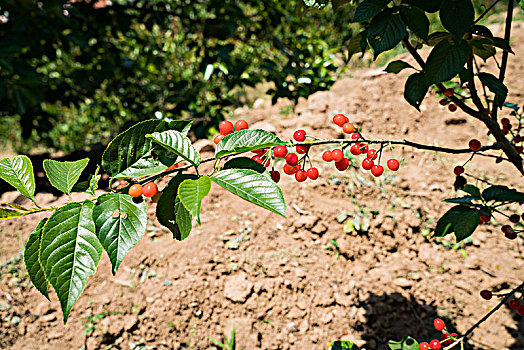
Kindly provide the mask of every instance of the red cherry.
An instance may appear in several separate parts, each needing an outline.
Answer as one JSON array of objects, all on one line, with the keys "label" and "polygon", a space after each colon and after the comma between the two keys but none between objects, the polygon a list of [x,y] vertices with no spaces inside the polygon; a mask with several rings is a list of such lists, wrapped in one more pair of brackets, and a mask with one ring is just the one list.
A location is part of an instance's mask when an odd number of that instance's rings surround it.
[{"label": "red cherry", "polygon": [[443,320],[439,318],[435,318],[434,321],[434,326],[436,330],[441,331],[445,328],[445,324]]},{"label": "red cherry", "polygon": [[371,160],[367,158],[365,158],[362,162],[362,168],[366,170],[370,170],[374,164],[374,161]]},{"label": "red cherry", "polygon": [[482,290],[480,293],[481,297],[486,300],[488,300],[492,299],[492,292],[488,290]]},{"label": "red cherry", "polygon": [[229,134],[234,131],[234,127],[232,123],[229,121],[223,121],[219,123],[219,126],[220,134],[224,135],[224,136]]},{"label": "red cherry", "polygon": [[465,171],[463,166],[456,166],[454,169],[454,174],[458,176],[459,175],[461,175]]},{"label": "red cherry", "polygon": [[430,341],[429,347],[433,350],[437,350],[441,349],[441,344],[439,340],[435,339],[434,339]]},{"label": "red cherry", "polygon": [[118,185],[115,190],[117,194],[118,192],[119,194],[123,192],[119,191],[121,189],[127,186],[127,184],[125,183]]},{"label": "red cherry", "polygon": [[262,158],[258,155],[256,155],[252,157],[253,160],[261,164],[262,164]]},{"label": "red cherry", "polygon": [[513,223],[518,223],[520,220],[520,216],[516,214],[512,214],[509,218],[509,221]]},{"label": "red cherry", "polygon": [[273,171],[269,171],[271,177],[274,182],[277,183],[280,181],[280,173],[277,171],[271,170]]},{"label": "red cherry", "polygon": [[513,299],[508,302],[508,305],[511,310],[515,310],[521,306],[521,304],[519,300]]},{"label": "red cherry", "polygon": [[342,171],[346,170],[349,166],[349,160],[347,158],[343,158],[343,159],[337,162],[335,162],[335,167],[338,169],[336,170]]},{"label": "red cherry", "polygon": [[299,145],[297,146],[296,147],[296,152],[299,154],[305,154],[307,151],[309,147],[310,146],[304,145]]},{"label": "red cherry", "polygon": [[367,153],[367,158],[369,158],[371,160],[375,160],[377,157],[377,151],[374,149],[369,149]]},{"label": "red cherry", "polygon": [[474,151],[478,151],[481,147],[481,143],[477,139],[473,139],[469,141],[469,148]]},{"label": "red cherry", "polygon": [[354,125],[351,123],[346,123],[342,125],[343,131],[343,132],[349,134],[353,133],[355,129]]},{"label": "red cherry", "polygon": [[297,172],[298,168],[294,166],[290,166],[289,164],[284,164],[283,169],[284,173],[288,175],[293,175]]},{"label": "red cherry", "polygon": [[358,155],[361,154],[360,149],[360,144],[358,143],[355,144],[350,147],[350,153],[354,155]]},{"label": "red cherry", "polygon": [[363,146],[361,143],[360,148],[361,155],[362,154],[367,154],[367,153],[369,149],[367,145]]},{"label": "red cherry", "polygon": [[335,149],[331,151],[331,156],[333,160],[333,161],[337,162],[341,161],[344,157],[344,156],[343,152],[339,149]]},{"label": "red cherry", "polygon": [[522,146],[514,146],[515,150],[518,154],[522,154],[524,150],[524,147]]},{"label": "red cherry", "polygon": [[524,305],[522,305],[517,308],[517,312],[520,316],[524,316]]},{"label": "red cherry", "polygon": [[505,237],[508,239],[512,240],[516,239],[518,235],[517,234],[516,232],[512,231],[510,232],[505,233]]},{"label": "red cherry", "polygon": [[347,122],[350,120],[344,115],[342,114],[336,114],[333,118],[333,122],[337,125],[341,127]]},{"label": "red cherry", "polygon": [[139,184],[134,184],[128,189],[128,193],[131,197],[136,198],[140,197],[142,194],[143,186]]},{"label": "red cherry", "polygon": [[481,212],[480,221],[482,223],[486,223],[490,221],[491,217],[491,215],[486,214],[482,214]]},{"label": "red cherry", "polygon": [[351,135],[351,139],[355,139],[355,140],[360,138],[360,137],[359,133],[356,132]]},{"label": "red cherry", "polygon": [[287,164],[289,164],[291,166],[296,166],[298,163],[298,158],[297,154],[293,153],[289,153],[285,158]]},{"label": "red cherry", "polygon": [[400,165],[398,160],[396,159],[389,159],[387,162],[387,166],[390,170],[395,171],[397,171],[399,169],[399,165]]},{"label": "red cherry", "polygon": [[383,166],[379,165],[373,165],[371,169],[371,173],[376,177],[378,177],[382,175],[384,171],[384,170]]},{"label": "red cherry", "polygon": [[514,231],[512,227],[509,225],[503,225],[501,229],[503,233],[512,233]]},{"label": "red cherry", "polygon": [[445,96],[450,97],[454,95],[454,89],[452,88],[448,88],[446,89],[445,89],[443,93],[444,93]]},{"label": "red cherry", "polygon": [[327,150],[329,151],[325,151],[322,156],[322,159],[327,162],[331,162],[333,160],[332,156],[331,151]]},{"label": "red cherry", "polygon": [[152,182],[149,182],[143,186],[142,193],[145,197],[152,197],[157,194],[158,190],[156,183]]},{"label": "red cherry", "polygon": [[457,106],[454,104],[452,103],[448,105],[448,110],[451,112],[455,112],[457,110]]},{"label": "red cherry", "polygon": [[505,117],[501,119],[501,124],[504,125],[508,125],[510,124],[510,120],[507,118]]},{"label": "red cherry", "polygon": [[295,174],[295,178],[297,182],[304,182],[307,178],[307,172],[303,170],[299,169]]},{"label": "red cherry", "polygon": [[253,150],[252,152],[262,157],[267,151],[268,150],[264,148],[264,149]]},{"label": "red cherry", "polygon": [[276,146],[273,151],[273,154],[275,158],[284,158],[287,154],[288,152],[287,147],[283,146]]},{"label": "red cherry", "polygon": [[213,141],[216,145],[217,144],[223,139],[225,135],[219,134],[218,134],[214,137]]},{"label": "red cherry", "polygon": [[310,179],[314,180],[318,179],[319,175],[319,173],[318,169],[313,167],[314,168],[309,168],[307,171],[307,175]]},{"label": "red cherry", "polygon": [[293,137],[296,141],[301,142],[303,142],[305,140],[306,136],[306,131],[302,130],[296,130],[293,135]]},{"label": "red cherry", "polygon": [[419,343],[419,350],[429,350],[430,348],[429,349],[429,344],[426,342],[421,342],[423,343]]},{"label": "red cherry", "polygon": [[244,120],[238,120],[235,124],[235,130],[238,131],[246,129],[248,129],[248,123]]}]

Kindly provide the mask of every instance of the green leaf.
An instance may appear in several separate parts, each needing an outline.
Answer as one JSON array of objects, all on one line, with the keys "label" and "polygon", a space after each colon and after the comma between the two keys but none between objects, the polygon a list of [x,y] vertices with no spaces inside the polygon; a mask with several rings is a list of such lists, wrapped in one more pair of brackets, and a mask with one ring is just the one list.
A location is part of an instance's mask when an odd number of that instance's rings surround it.
[{"label": "green leaf", "polygon": [[183,205],[189,212],[193,217],[195,217],[200,226],[201,222],[200,221],[200,216],[201,202],[203,198],[209,194],[211,187],[211,182],[209,176],[202,176],[195,180],[191,179],[187,179],[181,182],[178,188],[177,193],[179,198]]},{"label": "green leaf", "polygon": [[409,103],[418,110],[427,92],[428,88],[425,75],[422,72],[413,74],[407,79],[404,90],[404,97],[408,103]]},{"label": "green leaf", "polygon": [[479,73],[478,76],[481,82],[486,86],[487,86],[490,91],[495,94],[495,100],[500,109],[503,105],[508,93],[508,89],[498,78],[493,75],[489,73]]},{"label": "green leaf", "polygon": [[146,228],[147,218],[145,202],[139,204],[135,204],[131,196],[122,194],[108,193],[99,197],[96,205],[93,210],[93,217],[96,227],[96,235],[107,253],[111,261],[113,274],[115,274],[122,261],[132,247],[136,245],[144,235]]},{"label": "green leaf", "polygon": [[385,11],[374,17],[368,29],[368,35],[367,40],[373,52],[375,60],[379,54],[393,48],[402,40],[406,33],[406,27],[399,14],[392,13],[391,11]]},{"label": "green leaf", "polygon": [[490,39],[495,47],[499,48],[510,53],[514,54],[514,52],[511,48],[510,44],[509,43],[506,39],[495,37],[494,37]]},{"label": "green leaf", "polygon": [[485,61],[496,54],[496,51],[491,41],[491,40],[484,38],[480,38],[476,39],[473,39],[469,41],[472,46],[473,53],[481,58]]},{"label": "green leaf", "polygon": [[460,81],[461,85],[463,85],[467,82],[471,81],[473,79],[473,75],[468,69],[464,68],[459,74]]},{"label": "green leaf", "polygon": [[524,10],[524,0],[519,0],[519,4],[522,9]]},{"label": "green leaf", "polygon": [[396,60],[391,62],[390,62],[384,71],[391,73],[397,74],[403,70],[407,68],[409,68],[416,69],[408,63],[404,61],[400,60]]},{"label": "green leaf", "polygon": [[26,243],[24,250],[24,260],[25,266],[31,281],[37,290],[49,300],[48,289],[49,283],[45,277],[43,269],[39,259],[40,245],[43,228],[48,218],[41,220],[34,231],[30,235]]},{"label": "green leaf", "polygon": [[408,28],[420,38],[426,42],[427,42],[428,38],[429,26],[429,21],[425,13],[417,7],[407,6],[401,6],[400,9],[400,13],[403,20],[406,24]]},{"label": "green leaf", "polygon": [[31,212],[24,212],[16,210],[3,208],[0,208],[0,220],[5,220],[20,217],[28,214]]},{"label": "green leaf", "polygon": [[447,40],[442,40],[434,47],[429,56],[426,63],[425,72],[427,83],[429,85],[447,81],[451,79],[461,72],[467,60],[470,50],[468,43],[464,41],[453,45]]},{"label": "green leaf", "polygon": [[11,160],[8,158],[4,158],[0,160],[0,178],[7,182],[12,186],[18,190],[21,194],[30,199],[34,198],[35,187],[35,183],[33,169],[30,159],[27,156],[22,155],[16,156]]},{"label": "green leaf", "polygon": [[158,144],[173,153],[181,157],[189,162],[196,167],[200,164],[200,156],[196,149],[193,146],[190,139],[186,136],[178,131],[173,130],[169,130],[163,132],[146,135],[146,137],[151,139]]},{"label": "green leaf", "polygon": [[191,124],[191,121],[178,121],[166,122],[162,120],[146,120],[135,125],[120,134],[111,141],[102,156],[102,165],[107,174],[111,177],[114,177],[135,164],[143,157],[148,157],[153,146],[151,139],[146,139],[146,135],[156,132],[160,132],[168,130],[176,130],[185,134]]},{"label": "green leaf", "polygon": [[402,338],[402,340],[397,342],[395,341],[390,340],[388,343],[390,350],[418,350],[419,348],[419,343],[413,338],[409,336],[406,336]]},{"label": "green leaf", "polygon": [[434,32],[428,36],[428,42],[429,46],[434,46],[445,39],[449,41],[452,37],[452,36],[450,33],[446,32]]},{"label": "green leaf", "polygon": [[482,36],[486,38],[493,38],[493,35],[490,29],[485,26],[481,25],[473,25],[471,28],[471,33],[473,34]]},{"label": "green leaf", "polygon": [[461,42],[464,35],[474,23],[475,12],[471,0],[443,0],[441,5],[439,14],[442,25],[450,32],[455,35],[458,42]]},{"label": "green leaf", "polygon": [[192,218],[191,214],[187,210],[181,202],[178,196],[178,188],[181,182],[187,179],[197,179],[196,175],[178,174],[172,178],[167,186],[163,189],[162,194],[157,204],[156,211],[156,215],[159,223],[169,229],[172,233],[174,239],[181,241],[189,236],[192,226],[191,220]]},{"label": "green leaf", "polygon": [[441,4],[443,0],[403,0],[402,3],[407,4],[409,4],[417,7],[425,11],[426,12],[432,13],[437,12],[440,8]]},{"label": "green leaf", "polygon": [[460,190],[469,194],[474,197],[474,199],[480,200],[481,198],[481,194],[479,188],[476,187],[476,186],[469,184],[468,184],[461,188]]},{"label": "green leaf", "polygon": [[44,169],[49,180],[52,185],[59,190],[69,195],[74,186],[78,180],[82,172],[88,164],[89,160],[90,159],[87,158],[76,161],[66,161],[62,162],[49,159],[44,160],[43,165]]},{"label": "green leaf", "polygon": [[269,177],[249,169],[230,169],[220,171],[211,177],[212,181],[236,195],[247,201],[285,217],[286,205],[280,188]]},{"label": "green leaf", "polygon": [[486,201],[491,200],[502,202],[507,202],[505,201],[511,202],[524,203],[524,193],[516,191],[515,189],[511,189],[506,186],[495,185],[487,188],[482,192],[482,196]]},{"label": "green leaf", "polygon": [[435,229],[434,237],[442,237],[454,232],[457,240],[457,242],[461,241],[470,236],[474,232],[480,221],[480,211],[463,205],[459,205],[452,208],[440,218]]},{"label": "green leaf", "polygon": [[95,192],[98,188],[98,183],[101,177],[101,175],[99,175],[100,166],[97,166],[97,168],[95,172],[95,174],[89,175],[89,176],[88,180],[78,183],[75,184],[72,189],[72,192],[85,192],[90,194],[94,196]]},{"label": "green leaf", "polygon": [[72,307],[79,297],[85,287],[88,277],[94,274],[102,253],[103,249],[95,233],[96,228],[92,216],[94,204],[90,200],[82,203],[70,203],[59,209],[49,218],[44,227],[40,247],[40,259],[46,278],[55,290],[61,304],[65,325]]},{"label": "green leaf", "polygon": [[463,196],[465,197],[449,198],[443,200],[444,202],[453,203],[470,203],[474,200],[479,199],[473,196]]},{"label": "green leaf", "polygon": [[345,340],[338,340],[336,341],[335,341],[330,344],[331,350],[360,350],[360,349],[357,345],[352,342]]},{"label": "green leaf", "polygon": [[149,152],[129,167],[118,174],[117,174],[112,178],[124,179],[141,177],[148,176],[159,173],[163,171],[169,167],[165,165],[159,160],[154,159]]},{"label": "green leaf", "polygon": [[368,45],[367,40],[367,30],[363,30],[363,31],[351,37],[348,44],[347,48],[348,52],[348,58],[351,58],[354,54],[364,52],[366,49]]},{"label": "green leaf", "polygon": [[230,134],[224,137],[218,144],[216,148],[215,155],[217,159],[227,154],[250,151],[287,144],[274,135],[264,130],[257,129],[255,130],[241,130]]},{"label": "green leaf", "polygon": [[367,21],[371,19],[381,11],[391,0],[365,0],[359,4],[355,11],[353,22],[363,22]]},{"label": "green leaf", "polygon": [[250,158],[246,157],[238,157],[231,159],[224,164],[223,168],[224,170],[229,169],[233,169],[237,168],[244,169],[250,169],[255,171],[259,173],[263,173],[267,170],[266,169],[263,165]]}]

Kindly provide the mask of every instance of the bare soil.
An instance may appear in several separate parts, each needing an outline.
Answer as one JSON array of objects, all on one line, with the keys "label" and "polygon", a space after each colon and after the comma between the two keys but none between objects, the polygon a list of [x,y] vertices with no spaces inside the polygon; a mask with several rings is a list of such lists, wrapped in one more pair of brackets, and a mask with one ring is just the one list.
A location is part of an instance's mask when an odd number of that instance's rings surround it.
[{"label": "bare soil", "polygon": [[[235,327],[237,349],[325,349],[328,343],[337,339],[349,339],[368,349],[387,349],[387,339],[399,340],[406,334],[425,341],[438,336],[433,327],[433,317],[442,317],[451,329],[461,334],[497,304],[498,300],[483,301],[478,292],[485,288],[501,292],[524,280],[523,240],[508,241],[500,231],[501,217],[494,224],[482,226],[466,244],[437,243],[428,236],[435,222],[450,206],[440,200],[457,194],[453,190],[453,166],[467,160],[467,156],[455,157],[396,146],[393,154],[402,161],[400,171],[388,172],[378,180],[356,168],[342,173],[320,160],[320,149],[313,160],[322,173],[320,179],[299,184],[284,175],[281,183],[288,206],[287,220],[247,203],[216,186],[203,202],[202,227],[195,226],[192,235],[183,242],[173,241],[169,232],[161,227],[154,218],[154,204],[147,202],[151,218],[146,235],[125,259],[116,275],[112,277],[108,257],[103,255],[97,274],[88,281],[87,287],[72,311],[67,325],[63,325],[59,302],[52,292],[50,303],[31,286],[19,255],[24,242],[42,216],[35,216],[0,222],[0,349],[216,349],[209,337],[221,340]],[[403,100],[402,93],[407,72],[399,77],[369,69],[354,72],[352,76],[339,80],[330,91],[318,93],[303,101],[290,113],[285,101],[273,106],[258,102],[255,109],[239,109],[236,116],[247,119],[251,125],[274,130],[284,139],[290,138],[294,130],[301,128],[318,137],[343,137],[330,120],[336,112],[344,112],[370,136],[400,139],[451,147],[465,147],[471,137],[489,143],[483,125],[460,112],[451,113],[432,96],[427,96],[420,114]],[[524,349],[524,318],[519,318],[507,308],[503,308],[476,330],[466,347],[473,349]],[[513,43],[516,56],[511,56],[506,82],[511,91],[507,101],[524,104],[524,24],[516,23]],[[496,164],[492,158],[475,158],[467,167],[467,172],[496,183],[503,182],[524,191],[523,182],[510,164]],[[49,193],[39,193],[36,198],[44,205],[54,205],[65,200]],[[1,196],[1,202],[14,201],[27,204],[13,192]],[[482,182],[469,178],[470,183],[485,186]]]}]

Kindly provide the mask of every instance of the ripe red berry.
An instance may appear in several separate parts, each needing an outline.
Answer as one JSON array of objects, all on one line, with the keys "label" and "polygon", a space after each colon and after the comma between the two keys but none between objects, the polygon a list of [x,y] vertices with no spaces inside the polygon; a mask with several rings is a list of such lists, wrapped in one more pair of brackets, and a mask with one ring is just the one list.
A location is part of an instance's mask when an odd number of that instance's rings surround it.
[{"label": "ripe red berry", "polygon": [[293,135],[293,137],[296,141],[301,142],[303,142],[305,140],[306,136],[306,131],[302,130],[296,130]]},{"label": "ripe red berry", "polygon": [[301,169],[299,169],[295,174],[295,178],[297,182],[304,182],[307,178],[307,172]]},{"label": "ripe red berry", "polygon": [[134,184],[129,188],[128,193],[131,197],[136,198],[140,197],[142,194],[143,187],[139,184]]},{"label": "ripe red berry", "polygon": [[333,161],[337,162],[341,161],[344,157],[344,156],[343,152],[339,149],[335,149],[331,151],[331,156],[333,160]]},{"label": "ripe red berry", "polygon": [[505,237],[508,239],[513,240],[517,238],[517,233],[513,231],[505,233]]},{"label": "ripe red berry", "polygon": [[376,177],[378,177],[382,175],[384,171],[384,170],[383,166],[379,165],[373,165],[371,169],[371,173]]},{"label": "ripe red berry", "polygon": [[346,123],[342,125],[343,131],[343,132],[349,134],[353,133],[355,129],[354,125],[351,123]]},{"label": "ripe red berry", "polygon": [[360,148],[360,144],[358,143],[355,144],[350,147],[350,153],[354,155],[358,155],[361,154]]},{"label": "ripe red berry", "polygon": [[518,223],[520,219],[520,216],[516,214],[512,214],[509,218],[510,222],[514,223]]},{"label": "ripe red berry", "polygon": [[127,186],[128,185],[124,183],[119,185],[118,185],[115,190],[117,194],[118,193],[122,193],[123,192],[119,191],[121,189]]},{"label": "ripe red berry", "polygon": [[238,131],[246,129],[248,129],[248,123],[244,120],[238,120],[235,124],[235,130]]},{"label": "ripe red berry", "polygon": [[277,183],[280,181],[280,173],[277,171],[271,170],[273,171],[269,171],[271,177],[274,182]]},{"label": "ripe red berry", "polygon": [[444,90],[444,95],[448,97],[450,97],[454,95],[454,89],[452,88],[448,88]]},{"label": "ripe red berry", "polygon": [[429,343],[429,347],[433,350],[437,350],[441,349],[441,344],[439,340],[435,339],[434,339]]},{"label": "ripe red berry", "polygon": [[367,158],[365,158],[362,162],[362,168],[366,170],[370,170],[374,164],[374,161],[371,160]]},{"label": "ripe red berry", "polygon": [[263,148],[264,149],[253,150],[252,152],[256,154],[261,157],[267,152],[267,149]]},{"label": "ripe red berry", "polygon": [[335,162],[335,167],[338,169],[336,170],[342,171],[346,170],[349,166],[349,160],[346,158],[342,158],[342,160]]},{"label": "ripe red berry", "polygon": [[331,151],[327,150],[329,151],[325,151],[322,156],[322,159],[327,162],[331,162],[333,160],[332,156]]},{"label": "ripe red berry", "polygon": [[452,103],[448,105],[448,110],[451,112],[455,112],[457,110],[457,106],[454,104]]},{"label": "ripe red berry", "polygon": [[367,145],[364,145],[360,144],[360,150],[361,154],[367,154],[367,153],[369,149]]},{"label": "ripe red berry", "polygon": [[456,166],[453,171],[456,176],[461,175],[465,171],[463,166]]},{"label": "ripe red berry", "polygon": [[350,120],[344,115],[342,114],[336,114],[333,118],[333,122],[337,125],[341,127],[347,122]]},{"label": "ripe red berry", "polygon": [[351,139],[355,139],[355,140],[360,138],[360,137],[359,133],[356,132],[351,135]]},{"label": "ripe red berry", "polygon": [[482,214],[481,212],[480,221],[482,223],[486,223],[490,221],[491,217],[491,215],[486,214]]},{"label": "ripe red berry", "polygon": [[297,172],[298,168],[294,166],[290,166],[289,164],[285,164],[283,167],[283,170],[285,174],[289,175],[293,175]]},{"label": "ripe red berry", "polygon": [[517,308],[517,312],[520,316],[524,316],[524,305],[522,305]]},{"label": "ripe red berry", "polygon": [[492,292],[488,290],[482,290],[480,293],[481,297],[486,300],[490,300],[492,297]]},{"label": "ripe red berry", "polygon": [[430,348],[429,349],[429,344],[426,342],[421,342],[423,343],[419,343],[419,350],[429,350]]},{"label": "ripe red berry", "polygon": [[284,158],[287,154],[288,152],[287,147],[283,146],[276,146],[273,151],[273,154],[275,158]]},{"label": "ripe red berry", "polygon": [[229,134],[234,131],[234,127],[232,123],[229,121],[223,121],[219,123],[219,128],[220,134],[224,135],[224,136]]},{"label": "ripe red berry", "polygon": [[514,146],[515,150],[518,154],[522,154],[524,150],[524,147],[522,146]]},{"label": "ripe red berry", "polygon": [[317,168],[312,167],[307,170],[307,175],[310,179],[314,180],[318,179],[319,175],[319,172]]},{"label": "ripe red berry", "polygon": [[515,310],[521,306],[521,304],[519,300],[513,299],[508,302],[508,305],[511,310]]},{"label": "ripe red berry", "polygon": [[152,182],[149,182],[143,186],[142,193],[145,197],[152,197],[157,194],[158,190],[156,183]]},{"label": "ripe red berry", "polygon": [[506,233],[513,232],[513,228],[509,225],[503,225],[501,229],[503,233]]},{"label": "ripe red berry", "polygon": [[473,139],[469,141],[469,148],[474,151],[478,151],[481,147],[481,143],[477,139]]},{"label": "ripe red berry", "polygon": [[395,171],[397,171],[398,170],[400,165],[398,160],[396,159],[389,159],[387,162],[387,166],[390,170]]},{"label": "ripe red berry", "polygon": [[434,321],[434,326],[436,330],[441,331],[445,328],[445,324],[443,320],[439,318],[435,318]]},{"label": "ripe red berry", "polygon": [[299,145],[297,146],[296,147],[296,152],[299,154],[305,154],[307,151],[309,147],[310,146],[304,145]]},{"label": "ripe red berry", "polygon": [[168,171],[176,169],[180,166],[178,165],[180,164],[177,163],[173,164],[164,171]]},{"label": "ripe red berry", "polygon": [[285,158],[287,164],[289,164],[291,166],[296,166],[298,163],[298,158],[297,154],[293,153],[289,153]]},{"label": "ripe red berry", "polygon": [[507,118],[505,117],[501,119],[501,123],[503,126],[508,125],[510,124],[510,120]]},{"label": "ripe red berry", "polygon": [[256,155],[252,157],[253,160],[261,164],[262,162],[262,158],[258,155]]},{"label": "ripe red berry", "polygon": [[371,160],[375,160],[377,157],[377,151],[374,149],[369,149],[367,153],[367,158],[369,158]]},{"label": "ripe red berry", "polygon": [[218,134],[214,137],[213,141],[216,145],[217,144],[223,139],[225,135],[219,134]]}]

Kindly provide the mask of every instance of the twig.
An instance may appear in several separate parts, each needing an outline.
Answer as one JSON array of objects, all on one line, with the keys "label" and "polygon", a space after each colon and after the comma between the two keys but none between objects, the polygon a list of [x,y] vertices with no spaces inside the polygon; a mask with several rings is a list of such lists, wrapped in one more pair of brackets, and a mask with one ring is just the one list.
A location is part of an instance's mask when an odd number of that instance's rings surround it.
[{"label": "twig", "polygon": [[491,9],[501,0],[496,0],[493,4],[478,17],[474,22],[474,24],[477,24]]}]

